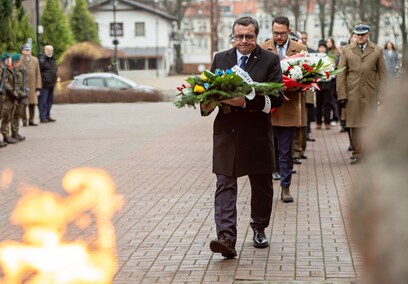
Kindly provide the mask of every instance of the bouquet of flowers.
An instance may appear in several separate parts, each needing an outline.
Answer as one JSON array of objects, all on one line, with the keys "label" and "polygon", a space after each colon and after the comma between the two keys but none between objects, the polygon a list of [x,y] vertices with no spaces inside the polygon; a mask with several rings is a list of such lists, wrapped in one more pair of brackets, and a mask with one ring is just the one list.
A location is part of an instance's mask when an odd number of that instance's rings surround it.
[{"label": "bouquet of flowers", "polygon": [[283,83],[287,90],[301,88],[304,90],[309,89],[312,87],[319,89],[317,82],[322,81],[329,81],[337,74],[341,73],[345,68],[334,70],[334,59],[327,55],[321,56],[310,57],[307,52],[301,52],[301,53],[281,59],[281,65],[283,76]]},{"label": "bouquet of flowers", "polygon": [[199,76],[188,77],[186,81],[189,85],[184,84],[176,89],[180,92],[176,95],[180,98],[173,104],[178,108],[186,106],[193,107],[197,104],[202,103],[207,104],[211,104],[222,107],[225,113],[230,110],[228,105],[222,103],[222,101],[242,96],[246,96],[252,100],[256,93],[258,95],[271,95],[279,97],[279,91],[283,89],[282,83],[267,82],[261,83],[253,82],[248,73],[237,66],[235,66],[231,69],[224,70],[216,69],[215,74],[208,70],[206,70]]}]

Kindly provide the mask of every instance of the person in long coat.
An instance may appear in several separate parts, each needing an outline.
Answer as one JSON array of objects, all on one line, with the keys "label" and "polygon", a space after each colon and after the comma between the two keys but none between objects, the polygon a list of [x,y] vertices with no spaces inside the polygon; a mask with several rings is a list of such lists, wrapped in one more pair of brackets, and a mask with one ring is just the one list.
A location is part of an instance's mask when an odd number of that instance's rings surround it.
[{"label": "person in long coat", "polygon": [[29,113],[28,124],[27,119],[26,108],[24,108],[22,115],[23,122],[23,126],[29,125],[30,126],[38,126],[34,121],[35,113],[35,109],[38,103],[38,96],[40,95],[40,91],[42,87],[41,74],[38,59],[31,54],[31,46],[25,44],[22,48],[22,54],[23,54],[22,58],[23,64],[26,68],[27,76],[26,82],[28,90],[28,109]]},{"label": "person in long coat", "polygon": [[[295,90],[288,90],[284,92],[285,96],[289,99],[277,110],[271,113],[272,125],[277,128],[278,138],[279,159],[281,194],[281,200],[284,202],[293,202],[293,198],[290,193],[290,188],[292,176],[294,160],[293,151],[293,146],[296,129],[302,127],[306,126],[302,118],[302,113],[306,111],[301,108],[305,108],[305,104],[302,100],[302,92],[299,89]],[[289,35],[291,31],[289,24],[289,19],[286,17],[276,17],[272,23],[273,38],[272,39],[260,44],[261,47],[273,53],[277,54],[281,57],[294,55],[306,50],[306,46],[289,39]]]},{"label": "person in long coat", "polygon": [[[251,186],[251,227],[254,233],[253,240],[253,246],[257,248],[265,248],[269,246],[265,231],[269,224],[272,210],[273,194],[272,174],[273,168],[273,139],[272,124],[269,117],[271,107],[279,107],[283,102],[283,92],[279,97],[255,95],[254,97],[240,97],[224,101],[231,109],[226,113],[221,106],[214,121],[213,134],[213,171],[217,177],[214,207],[217,239],[210,242],[210,250],[216,253],[221,253],[223,257],[232,258],[237,255],[235,248],[237,236],[237,213],[236,206],[238,190],[237,177],[248,175]],[[211,71],[230,69],[236,65],[240,66],[256,82],[282,82],[282,74],[280,66],[279,57],[260,48],[256,43],[259,32],[259,26],[257,21],[250,17],[242,17],[235,21],[232,28],[236,47],[216,54],[211,67]],[[202,104],[201,109],[204,116],[208,115],[214,110],[214,106]]]},{"label": "person in long coat", "polygon": [[385,62],[387,69],[388,78],[394,78],[399,69],[399,63],[400,63],[398,51],[396,49],[394,45],[391,41],[387,41],[384,47],[384,54]]},{"label": "person in long coat", "polygon": [[382,48],[369,41],[370,31],[370,27],[366,24],[360,23],[354,26],[353,32],[357,37],[357,41],[350,44],[343,48],[341,57],[338,68],[344,68],[346,69],[337,76],[337,89],[339,104],[346,109],[347,120],[346,127],[350,128],[351,134],[351,140],[353,152],[351,164],[357,164],[361,162],[363,158],[363,152],[362,129],[368,125],[366,118],[376,113],[378,104],[378,91],[380,83],[386,79],[386,67]]}]

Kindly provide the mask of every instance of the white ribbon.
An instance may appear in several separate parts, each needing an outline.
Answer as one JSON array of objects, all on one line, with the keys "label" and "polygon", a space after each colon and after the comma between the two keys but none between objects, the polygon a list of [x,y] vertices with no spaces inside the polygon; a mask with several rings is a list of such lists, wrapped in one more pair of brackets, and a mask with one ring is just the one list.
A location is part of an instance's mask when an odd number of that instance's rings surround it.
[{"label": "white ribbon", "polygon": [[[245,71],[237,65],[234,66],[230,69],[245,81],[247,84],[253,84],[254,82],[247,72]],[[247,99],[250,100],[254,99],[255,95],[255,90],[252,86],[252,91],[248,94],[246,96]]]}]

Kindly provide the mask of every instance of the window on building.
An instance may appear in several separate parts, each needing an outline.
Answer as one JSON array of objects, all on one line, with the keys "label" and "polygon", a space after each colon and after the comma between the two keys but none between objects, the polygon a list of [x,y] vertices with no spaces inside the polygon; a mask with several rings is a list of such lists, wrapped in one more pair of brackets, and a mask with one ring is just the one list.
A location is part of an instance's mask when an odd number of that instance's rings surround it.
[{"label": "window on building", "polygon": [[145,58],[129,58],[128,62],[129,70],[145,70]]},{"label": "window on building", "polygon": [[[116,37],[123,37],[124,35],[123,27],[123,23],[116,23]],[[114,23],[110,23],[110,35],[111,37],[115,37],[115,27]]]},{"label": "window on building", "polygon": [[148,61],[148,69],[157,69],[158,67],[158,59],[156,58],[149,58]]},{"label": "window on building", "polygon": [[145,36],[145,23],[143,22],[136,22],[135,25],[135,36]]}]

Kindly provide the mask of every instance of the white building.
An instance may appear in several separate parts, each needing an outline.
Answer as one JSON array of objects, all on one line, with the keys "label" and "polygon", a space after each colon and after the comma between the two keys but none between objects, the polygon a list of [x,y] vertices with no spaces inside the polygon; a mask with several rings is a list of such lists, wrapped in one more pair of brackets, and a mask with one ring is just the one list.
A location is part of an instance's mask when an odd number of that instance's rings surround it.
[{"label": "white building", "polygon": [[[165,12],[132,0],[106,0],[89,5],[89,10],[93,15],[98,28],[99,37],[103,47],[115,49],[114,40],[117,39],[118,68],[121,75],[131,74],[141,76],[167,76],[174,64],[173,39],[172,39],[174,23],[177,19]],[[116,33],[115,35],[114,23],[116,20]]]}]

